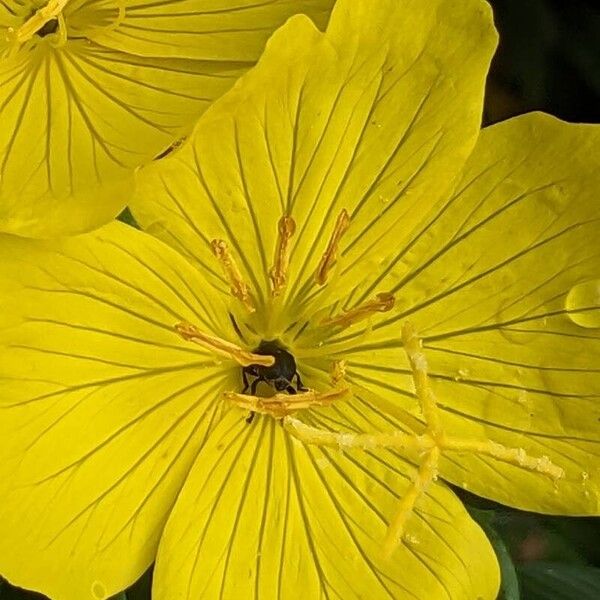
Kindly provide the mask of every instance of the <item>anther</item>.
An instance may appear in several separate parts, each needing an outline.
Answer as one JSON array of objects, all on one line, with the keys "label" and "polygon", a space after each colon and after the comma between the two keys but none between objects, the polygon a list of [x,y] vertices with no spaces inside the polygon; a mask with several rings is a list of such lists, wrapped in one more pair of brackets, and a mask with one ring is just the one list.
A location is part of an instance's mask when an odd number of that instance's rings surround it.
[{"label": "anther", "polygon": [[219,261],[222,267],[224,273],[229,282],[231,294],[242,302],[249,312],[254,312],[255,308],[247,285],[244,281],[237,265],[229,250],[227,243],[223,240],[216,239],[211,242],[212,249],[214,254]]},{"label": "anther", "polygon": [[346,360],[337,360],[332,363],[330,374],[331,382],[334,387],[344,380],[346,376]]},{"label": "anther", "polygon": [[272,288],[272,296],[277,297],[285,287],[287,280],[287,271],[289,263],[289,241],[294,234],[296,229],[296,224],[291,216],[285,215],[279,220],[278,227],[278,238],[274,260],[274,265],[269,272]]},{"label": "anther", "polygon": [[344,312],[343,314],[325,319],[319,323],[323,326],[339,326],[346,327],[356,322],[364,319],[376,312],[386,312],[392,309],[395,303],[395,296],[390,293],[384,292],[376,295],[374,299],[367,302],[353,309]]},{"label": "anther", "polygon": [[242,366],[247,366],[256,364],[266,366],[272,366],[275,361],[275,357],[268,355],[261,355],[250,352],[234,344],[220,338],[204,333],[195,326],[189,323],[181,322],[174,326],[175,331],[185,340],[194,342],[215,354],[232,359]]},{"label": "anther", "polygon": [[338,217],[333,231],[326,250],[322,257],[315,274],[315,280],[320,286],[325,284],[330,271],[336,260],[340,242],[343,236],[347,230],[350,224],[350,218],[346,209],[343,209]]},{"label": "anther", "polygon": [[[350,390],[346,388],[330,389],[325,392],[318,392],[312,389],[292,395],[285,393],[277,393],[269,397],[262,397],[232,392],[224,392],[224,398],[239,407],[250,411],[271,416],[277,419],[285,419],[299,410],[308,409],[318,406],[327,406],[349,394]],[[299,423],[303,426],[301,422],[294,419],[290,422],[292,427]],[[285,427],[287,421],[283,421]]]}]

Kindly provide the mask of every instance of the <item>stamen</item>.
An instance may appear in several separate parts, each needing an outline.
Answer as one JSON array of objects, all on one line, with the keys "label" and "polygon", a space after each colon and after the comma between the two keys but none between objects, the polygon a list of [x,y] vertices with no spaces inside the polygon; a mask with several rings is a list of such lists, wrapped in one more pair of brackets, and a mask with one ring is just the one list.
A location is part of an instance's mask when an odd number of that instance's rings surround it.
[{"label": "stamen", "polygon": [[356,322],[364,319],[376,312],[386,312],[392,309],[395,303],[395,296],[390,293],[384,292],[376,295],[376,298],[365,303],[340,315],[328,318],[321,321],[320,325],[325,326],[339,326],[346,327]]},{"label": "stamen", "polygon": [[269,415],[275,418],[283,418],[301,409],[307,409],[316,406],[326,406],[348,394],[351,391],[347,388],[333,389],[326,392],[318,392],[311,390],[292,395],[285,393],[277,393],[270,397],[262,397],[231,392],[225,392],[224,396],[226,400],[230,401],[239,407],[252,412]]},{"label": "stamen", "polygon": [[224,240],[215,239],[211,243],[214,254],[221,264],[224,274],[229,281],[231,294],[242,302],[249,312],[254,312],[255,309],[249,289],[243,279],[240,271],[233,257],[232,257],[227,244]]},{"label": "stamen", "polygon": [[175,325],[174,328],[181,337],[187,341],[191,341],[214,353],[234,360],[242,366],[247,366],[256,364],[269,367],[275,363],[275,357],[268,355],[261,355],[252,353],[234,344],[220,338],[204,333],[192,324],[182,322]]},{"label": "stamen", "polygon": [[287,271],[289,263],[289,241],[294,234],[296,229],[296,224],[291,216],[285,215],[279,220],[278,227],[279,234],[275,253],[274,264],[269,273],[272,285],[272,296],[275,297],[285,288],[287,276]]},{"label": "stamen", "polygon": [[344,380],[346,375],[346,364],[347,364],[345,360],[337,360],[333,362],[331,369],[331,380],[333,387],[337,386],[340,382]]},{"label": "stamen", "polygon": [[391,521],[385,537],[382,550],[385,558],[389,558],[396,547],[402,539],[408,519],[412,514],[417,501],[425,492],[429,484],[437,478],[440,451],[438,447],[434,447],[428,452],[424,461],[420,466],[413,482],[401,499],[395,515]]},{"label": "stamen", "polygon": [[22,25],[15,32],[14,38],[17,43],[21,44],[30,39],[44,27],[48,23],[53,20],[58,19],[69,0],[50,0],[47,5],[38,10]]},{"label": "stamen", "polygon": [[330,271],[336,259],[340,241],[342,237],[347,230],[350,224],[350,218],[346,209],[343,209],[338,217],[326,250],[321,259],[315,275],[315,280],[320,286],[325,284]]}]

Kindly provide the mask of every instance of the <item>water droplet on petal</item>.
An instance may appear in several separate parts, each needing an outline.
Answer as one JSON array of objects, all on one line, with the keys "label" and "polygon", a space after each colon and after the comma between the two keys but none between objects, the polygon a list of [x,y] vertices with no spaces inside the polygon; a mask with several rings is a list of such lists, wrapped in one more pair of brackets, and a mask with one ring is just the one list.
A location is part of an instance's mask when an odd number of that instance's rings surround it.
[{"label": "water droplet on petal", "polygon": [[454,376],[454,380],[457,381],[461,381],[468,377],[470,375],[470,371],[467,369],[462,368],[457,370],[457,375]]},{"label": "water droplet on petal", "polygon": [[527,405],[529,400],[528,396],[528,392],[525,390],[520,390],[517,397],[517,402],[522,405]]},{"label": "water droplet on petal", "polygon": [[569,311],[568,315],[572,322],[584,328],[600,328],[600,279],[596,279],[579,284],[571,288],[566,298],[565,304],[565,308]]},{"label": "water droplet on petal", "polygon": [[569,195],[565,193],[564,187],[558,184],[555,184],[546,189],[536,197],[540,204],[545,206],[552,215],[560,216],[564,213],[568,206],[569,202]]},{"label": "water droplet on petal", "polygon": [[106,598],[107,594],[105,586],[100,582],[96,581],[92,584],[91,591],[94,597],[98,600],[103,600]]}]

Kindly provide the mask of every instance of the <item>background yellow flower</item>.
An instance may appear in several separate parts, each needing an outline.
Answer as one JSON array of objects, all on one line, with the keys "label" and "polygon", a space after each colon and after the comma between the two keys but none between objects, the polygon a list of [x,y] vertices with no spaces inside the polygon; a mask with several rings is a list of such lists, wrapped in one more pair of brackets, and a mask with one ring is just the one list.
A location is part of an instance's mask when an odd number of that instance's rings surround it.
[{"label": "background yellow flower", "polygon": [[134,169],[155,157],[188,132],[202,112],[257,60],[269,35],[291,15],[304,11],[323,27],[334,0],[216,1],[197,0],[163,1],[133,0],[6,0],[0,3],[0,180],[0,231],[44,238],[87,231],[108,222],[123,209],[132,193]]}]

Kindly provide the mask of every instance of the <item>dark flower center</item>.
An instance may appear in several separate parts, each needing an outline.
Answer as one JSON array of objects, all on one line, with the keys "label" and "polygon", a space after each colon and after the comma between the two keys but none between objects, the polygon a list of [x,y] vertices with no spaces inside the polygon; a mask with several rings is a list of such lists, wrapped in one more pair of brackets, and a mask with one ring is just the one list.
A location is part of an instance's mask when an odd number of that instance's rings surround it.
[{"label": "dark flower center", "polygon": [[58,24],[58,19],[51,19],[42,26],[36,33],[40,37],[44,37],[51,34],[56,32],[58,28],[59,22]]},{"label": "dark flower center", "polygon": [[[280,392],[286,391],[290,394],[294,394],[305,389],[297,372],[295,357],[276,340],[263,340],[253,352],[264,356],[272,356],[275,360],[274,364],[270,366],[252,364],[242,368],[242,377],[244,385],[243,393],[249,390],[253,396],[256,392],[258,383],[263,382]],[[292,384],[295,377],[296,387]]]}]

